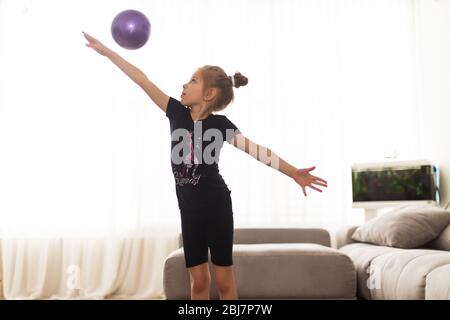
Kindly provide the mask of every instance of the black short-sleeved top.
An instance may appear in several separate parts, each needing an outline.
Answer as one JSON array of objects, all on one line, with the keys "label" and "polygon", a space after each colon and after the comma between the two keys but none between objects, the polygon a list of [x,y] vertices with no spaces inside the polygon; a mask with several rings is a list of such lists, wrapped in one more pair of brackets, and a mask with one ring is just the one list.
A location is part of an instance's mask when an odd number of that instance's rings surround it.
[{"label": "black short-sleeved top", "polygon": [[210,114],[207,118],[194,121],[191,116],[189,108],[184,106],[177,100],[170,97],[167,107],[166,114],[170,121],[171,143],[171,164],[175,180],[177,197],[180,210],[190,210],[201,209],[209,206],[220,205],[221,200],[225,199],[231,192],[219,172],[218,162],[221,149],[225,141],[230,143],[234,135],[241,132],[225,115]]}]

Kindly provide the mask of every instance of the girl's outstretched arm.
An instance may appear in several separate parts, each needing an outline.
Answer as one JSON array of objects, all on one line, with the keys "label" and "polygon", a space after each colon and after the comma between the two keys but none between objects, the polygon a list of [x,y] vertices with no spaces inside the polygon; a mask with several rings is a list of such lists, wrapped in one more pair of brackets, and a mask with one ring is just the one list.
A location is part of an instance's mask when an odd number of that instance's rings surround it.
[{"label": "girl's outstretched arm", "polygon": [[166,112],[166,108],[169,100],[169,97],[147,78],[145,74],[138,68],[131,64],[121,57],[116,53],[104,45],[98,40],[84,32],[82,32],[84,36],[88,42],[86,46],[91,48],[100,54],[108,58],[118,67],[130,78],[144,90],[152,100],[162,111]]},{"label": "girl's outstretched arm", "polygon": [[299,169],[288,163],[271,150],[265,147],[255,143],[240,133],[233,137],[230,143],[237,148],[247,153],[259,161],[283,173],[294,180],[298,184],[301,186],[304,195],[307,196],[306,191],[306,186],[317,191],[322,192],[317,186],[327,187],[327,181],[311,174],[309,172],[315,169],[314,166],[309,168]]}]

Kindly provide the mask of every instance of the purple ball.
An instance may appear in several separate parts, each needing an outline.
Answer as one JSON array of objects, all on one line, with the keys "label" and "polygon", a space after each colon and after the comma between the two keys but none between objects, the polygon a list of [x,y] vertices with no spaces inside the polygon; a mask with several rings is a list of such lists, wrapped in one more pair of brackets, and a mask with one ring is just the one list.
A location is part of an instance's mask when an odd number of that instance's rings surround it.
[{"label": "purple ball", "polygon": [[150,35],[151,27],[149,20],[144,14],[136,10],[126,10],[119,13],[114,19],[111,26],[111,30],[112,36],[118,45],[126,49],[132,49],[130,50],[138,49],[145,45]]}]

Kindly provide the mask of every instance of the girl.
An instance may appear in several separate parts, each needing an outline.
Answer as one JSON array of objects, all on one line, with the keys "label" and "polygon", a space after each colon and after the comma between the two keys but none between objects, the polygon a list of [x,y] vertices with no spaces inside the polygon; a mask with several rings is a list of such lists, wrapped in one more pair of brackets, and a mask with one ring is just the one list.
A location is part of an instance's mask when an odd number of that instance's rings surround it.
[{"label": "girl", "polygon": [[96,39],[83,32],[88,42],[86,45],[109,59],[148,94],[151,99],[169,118],[172,138],[172,150],[171,163],[176,185],[176,193],[180,211],[185,263],[190,275],[191,299],[209,299],[209,294],[211,278],[208,266],[208,248],[211,255],[217,287],[221,299],[238,299],[232,266],[233,220],[231,192],[220,174],[217,162],[224,140],[258,160],[274,168],[291,178],[300,185],[306,197],[306,186],[322,193],[318,186],[328,187],[325,180],[310,174],[315,167],[298,169],[277,156],[273,151],[255,143],[243,135],[239,130],[226,116],[212,113],[223,109],[234,99],[233,88],[247,85],[248,79],[238,72],[228,77],[220,67],[207,65],[198,69],[183,87],[180,101],[168,96],[149,80],[141,70],[129,63]]}]

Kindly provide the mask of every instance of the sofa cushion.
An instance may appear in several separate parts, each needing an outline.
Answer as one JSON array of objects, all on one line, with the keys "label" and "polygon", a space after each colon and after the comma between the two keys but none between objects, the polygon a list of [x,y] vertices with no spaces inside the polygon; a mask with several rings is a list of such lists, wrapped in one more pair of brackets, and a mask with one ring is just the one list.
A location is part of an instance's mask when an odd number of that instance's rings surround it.
[{"label": "sofa cushion", "polygon": [[426,206],[402,206],[368,221],[363,225],[356,229],[352,236],[353,240],[386,246],[402,248],[416,248],[425,244],[437,237],[440,233],[450,222],[450,212],[440,207]]},{"label": "sofa cushion", "polygon": [[435,269],[429,273],[426,279],[426,287],[425,298],[433,300],[450,300],[450,263]]},{"label": "sofa cushion", "polygon": [[372,263],[371,267],[379,272],[380,280],[380,285],[378,289],[371,290],[372,298],[377,300],[386,299],[425,299],[425,292],[427,275],[437,268],[450,263],[450,252],[431,250],[412,249],[401,252],[394,252],[377,257]]},{"label": "sofa cushion", "polygon": [[[307,298],[318,299],[356,299],[356,274],[353,263],[349,257],[338,250],[316,244],[300,243],[289,243],[279,244],[238,244],[233,247],[234,274],[236,279],[238,295],[240,299],[303,299]],[[183,249],[181,248],[173,252],[166,260],[164,270],[164,288],[167,299],[189,299],[189,276],[184,264]],[[218,294],[214,280],[212,264],[210,268],[212,275],[211,297],[217,300]]]},{"label": "sofa cushion", "polygon": [[433,240],[427,245],[431,248],[439,250],[443,250],[450,251],[450,223],[439,235],[438,237]]},{"label": "sofa cushion", "polygon": [[389,247],[363,243],[353,243],[341,247],[340,250],[349,256],[352,260],[355,266],[357,277],[357,294],[359,298],[368,299],[369,301],[372,297],[370,288],[376,286],[370,273],[370,267],[373,260],[378,256],[395,251],[404,250],[402,249]]},{"label": "sofa cushion", "polygon": [[[367,299],[383,300],[384,299],[424,299],[426,294],[425,288],[428,277],[434,270],[450,263],[450,252],[436,250],[410,249],[409,250],[362,243],[357,243],[342,247],[341,250],[349,256],[353,261],[357,270],[358,288],[358,296]],[[446,276],[450,278],[448,272]]]}]

